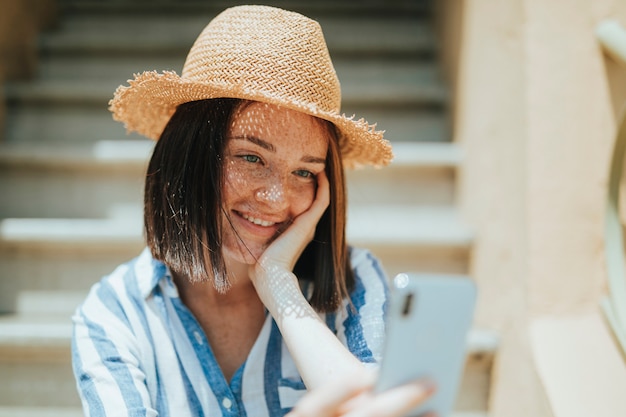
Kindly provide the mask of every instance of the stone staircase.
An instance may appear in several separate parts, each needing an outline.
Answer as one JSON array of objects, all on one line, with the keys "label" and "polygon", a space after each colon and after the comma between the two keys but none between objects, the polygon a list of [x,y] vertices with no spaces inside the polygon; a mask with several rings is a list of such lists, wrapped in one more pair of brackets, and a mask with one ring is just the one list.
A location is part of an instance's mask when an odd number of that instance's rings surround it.
[{"label": "stone staircase", "polygon": [[[61,0],[59,29],[41,36],[39,74],[33,81],[6,85],[7,124],[0,150],[0,274],[0,380],[0,416],[81,416],[70,363],[71,314],[92,284],[118,264],[137,255],[142,248],[142,177],[153,143],[134,134],[126,135],[122,125],[113,121],[106,107],[114,90],[134,73],[149,69],[180,71],[190,44],[213,15],[236,2],[108,0],[96,1]],[[284,0],[264,2],[294,10],[320,20],[342,85],[344,112],[378,122],[394,145],[396,160],[384,170],[365,169],[348,173],[349,201],[348,233],[351,244],[371,248],[382,260],[390,275],[407,270],[468,275],[473,235],[460,221],[455,205],[455,180],[464,155],[450,140],[446,88],[439,79],[436,58],[437,48],[429,1],[371,0],[356,3],[325,0],[306,2]],[[476,329],[470,334],[468,360],[457,409],[460,416],[486,416],[492,363],[498,346],[494,334]]]}]

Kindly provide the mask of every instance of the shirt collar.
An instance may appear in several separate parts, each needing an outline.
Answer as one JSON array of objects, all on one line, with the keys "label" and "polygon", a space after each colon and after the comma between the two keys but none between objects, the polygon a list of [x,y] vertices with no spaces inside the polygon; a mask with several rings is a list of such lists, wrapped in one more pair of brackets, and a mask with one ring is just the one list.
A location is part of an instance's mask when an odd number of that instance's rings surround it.
[{"label": "shirt collar", "polygon": [[164,285],[164,290],[168,292],[172,296],[178,296],[177,290],[173,282],[171,273],[169,269],[163,262],[153,258],[149,248],[145,248],[139,257],[135,266],[135,270],[140,292],[144,299],[150,298],[157,287],[163,283]]}]

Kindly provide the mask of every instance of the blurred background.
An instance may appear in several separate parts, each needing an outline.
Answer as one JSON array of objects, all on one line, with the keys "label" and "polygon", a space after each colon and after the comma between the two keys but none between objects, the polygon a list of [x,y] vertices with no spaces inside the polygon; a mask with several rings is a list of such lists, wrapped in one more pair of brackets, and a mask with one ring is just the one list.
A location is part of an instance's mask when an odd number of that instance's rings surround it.
[{"label": "blurred background", "polygon": [[[299,12],[320,21],[342,86],[343,112],[377,123],[394,146],[396,160],[384,170],[364,169],[348,172],[349,202],[348,234],[351,244],[369,248],[381,258],[390,277],[401,271],[462,275],[477,282],[480,294],[454,417],[601,416],[626,415],[625,338],[626,278],[610,286],[607,275],[604,226],[611,159],[626,96],[626,3],[622,0],[315,0],[268,0],[263,3]],[[123,125],[113,121],[106,106],[116,87],[143,70],[173,70],[180,74],[187,51],[209,20],[226,7],[251,2],[198,0],[0,0],[0,259],[0,417],[82,416],[70,363],[71,315],[91,286],[120,263],[137,256],[143,247],[142,180],[153,143],[134,134],[127,135]]]}]

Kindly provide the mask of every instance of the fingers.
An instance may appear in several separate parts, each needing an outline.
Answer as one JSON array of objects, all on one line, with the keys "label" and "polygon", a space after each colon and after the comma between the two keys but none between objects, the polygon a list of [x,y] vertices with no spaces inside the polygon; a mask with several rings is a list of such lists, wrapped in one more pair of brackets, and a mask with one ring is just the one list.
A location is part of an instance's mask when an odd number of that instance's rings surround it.
[{"label": "fingers", "polygon": [[314,235],[317,224],[328,207],[330,203],[330,184],[325,172],[323,170],[317,177],[317,186],[316,197],[311,206],[308,210],[300,215],[295,221],[302,224],[302,227],[308,228],[309,237],[304,246],[310,242]]},{"label": "fingers", "polygon": [[432,395],[435,390],[434,384],[428,381],[418,381],[396,387],[376,395],[372,395],[367,405],[356,408],[345,414],[346,417],[378,417],[382,416],[389,417],[398,417],[406,415],[409,411],[424,402]]},{"label": "fingers", "polygon": [[326,384],[310,392],[298,402],[294,408],[286,417],[324,417],[337,416],[341,415],[339,410],[345,407],[347,403],[372,387],[374,380],[374,374],[367,373],[362,377],[357,378],[353,376],[349,379],[338,381],[332,384]]},{"label": "fingers", "polygon": [[[291,417],[336,417],[340,416],[347,417],[400,417],[406,415],[409,411],[418,406],[428,399],[434,391],[434,385],[427,381],[421,381],[410,383],[376,394],[370,391],[373,384],[373,373],[362,377],[355,377],[323,386],[310,392],[297,403],[296,407],[286,416]],[[430,417],[435,415],[426,414]]]},{"label": "fingers", "polygon": [[330,186],[328,178],[325,171],[322,171],[317,177],[317,187],[316,198],[314,204],[318,203],[322,209],[322,213],[328,206],[330,202]]},{"label": "fingers", "polygon": [[295,219],[294,224],[301,223],[307,223],[307,226],[312,226],[313,232],[319,220],[326,210],[330,203],[330,184],[325,172],[323,171],[317,175],[317,189],[315,198],[309,209],[301,214]]},{"label": "fingers", "polygon": [[[304,212],[297,216],[290,226],[268,246],[256,264],[249,268],[250,275],[259,294],[272,294],[275,290],[279,290],[283,286],[279,285],[275,288],[270,288],[270,282],[277,282],[276,280],[258,279],[272,271],[273,275],[284,277],[289,276],[275,271],[291,272],[301,254],[314,237],[317,224],[330,203],[330,186],[327,175],[323,172],[317,175],[317,189],[315,199],[309,208]],[[264,303],[270,303],[272,297],[262,298]],[[267,286],[266,291],[261,286]]]},{"label": "fingers", "polygon": [[327,208],[330,201],[329,191],[330,187],[326,174],[322,171],[317,177],[318,187],[317,185],[316,197],[309,209],[298,216],[288,228],[270,246],[264,254],[264,259],[269,258],[285,265],[286,268],[291,271],[301,253],[313,238],[317,224]]}]

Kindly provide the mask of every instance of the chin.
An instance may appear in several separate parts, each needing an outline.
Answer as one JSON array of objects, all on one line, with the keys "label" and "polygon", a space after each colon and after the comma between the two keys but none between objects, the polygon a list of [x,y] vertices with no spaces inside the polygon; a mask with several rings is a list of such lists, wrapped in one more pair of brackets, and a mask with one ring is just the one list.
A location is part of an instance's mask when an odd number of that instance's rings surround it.
[{"label": "chin", "polygon": [[236,248],[230,247],[225,245],[223,249],[223,254],[225,259],[234,262],[248,265],[252,265],[256,264],[258,259],[262,256],[265,247],[261,248],[248,247],[248,248],[242,245],[237,246]]}]

